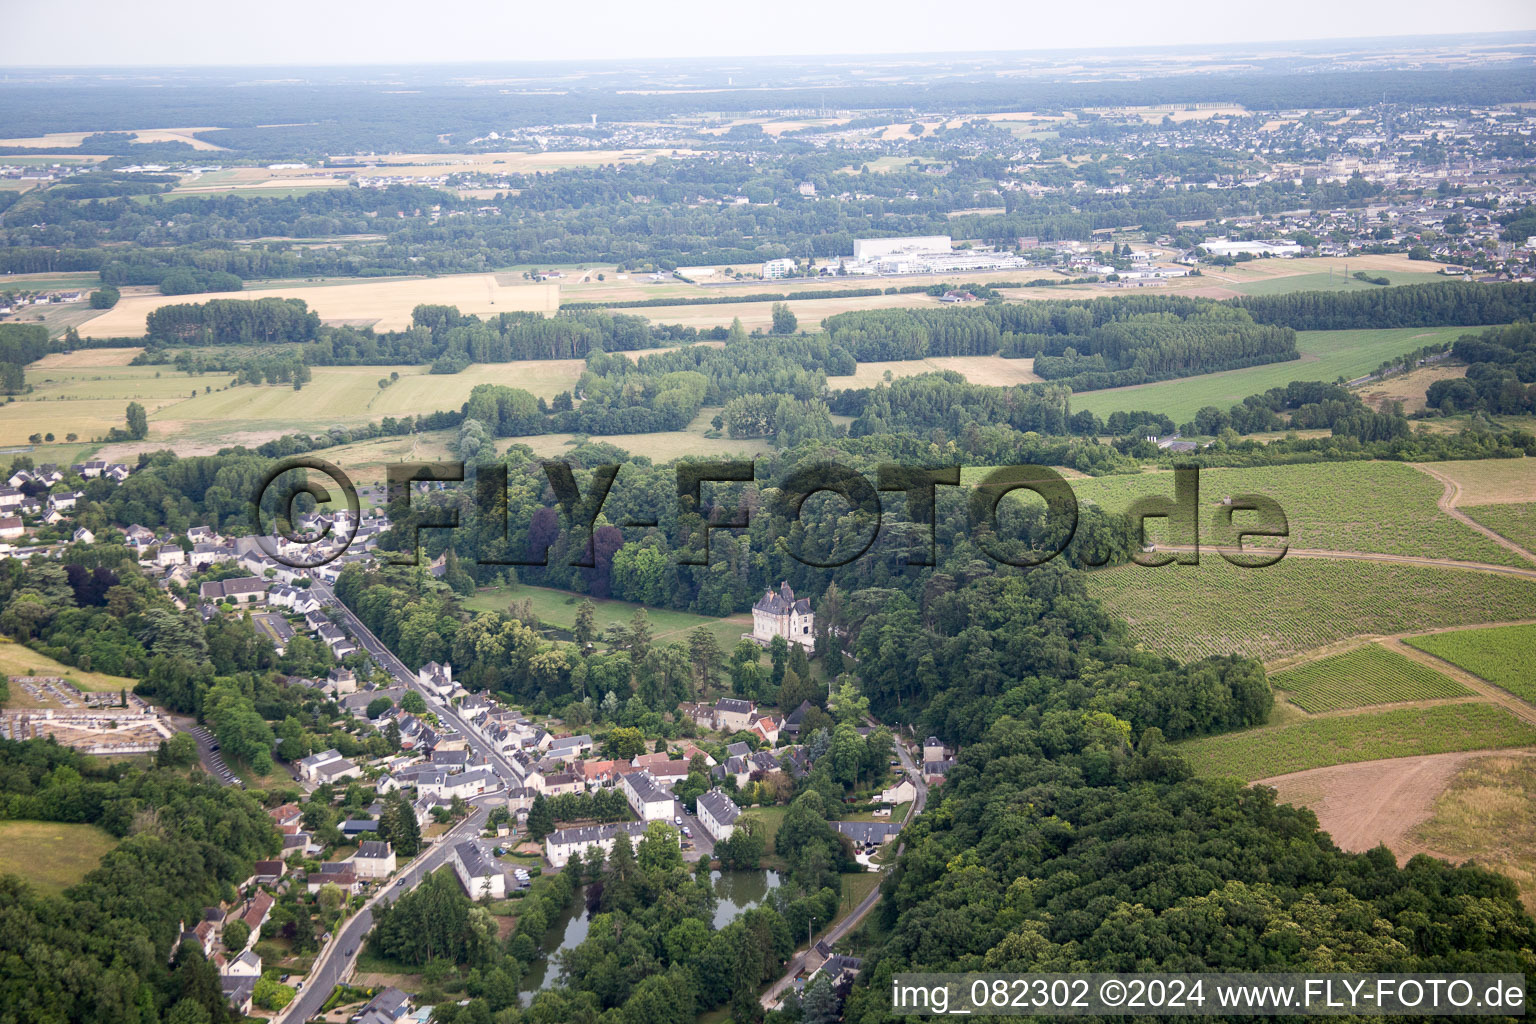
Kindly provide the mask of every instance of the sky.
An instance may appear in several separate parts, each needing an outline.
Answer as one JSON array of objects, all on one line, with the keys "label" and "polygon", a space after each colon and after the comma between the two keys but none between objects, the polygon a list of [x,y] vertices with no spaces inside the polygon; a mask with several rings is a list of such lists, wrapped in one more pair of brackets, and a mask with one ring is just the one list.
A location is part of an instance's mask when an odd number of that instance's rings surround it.
[{"label": "sky", "polygon": [[521,0],[438,2],[423,0],[266,0],[253,4],[208,4],[176,11],[122,0],[73,0],[64,8],[39,3],[9,5],[0,39],[0,66],[359,64],[947,52],[1123,47],[1534,30],[1536,3],[1528,0],[1292,0],[1283,2],[1092,0],[1082,3],[1033,0],[970,0],[962,5],[913,0],[735,3],[712,0]]}]

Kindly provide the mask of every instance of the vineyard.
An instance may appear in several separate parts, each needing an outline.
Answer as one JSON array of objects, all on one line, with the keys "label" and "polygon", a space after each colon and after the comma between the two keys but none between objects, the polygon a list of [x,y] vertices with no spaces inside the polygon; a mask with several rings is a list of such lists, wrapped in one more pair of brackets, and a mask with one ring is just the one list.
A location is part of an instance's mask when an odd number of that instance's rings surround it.
[{"label": "vineyard", "polygon": [[1176,745],[1197,774],[1208,776],[1232,776],[1248,781],[1326,766],[1408,756],[1536,745],[1536,729],[1496,704],[1473,702],[1316,718],[1289,725],[1207,737]]},{"label": "vineyard", "polygon": [[1443,659],[1528,701],[1536,703],[1536,662],[1532,659],[1536,650],[1536,625],[1519,625],[1440,633],[1406,639],[1406,643]]},{"label": "vineyard", "polygon": [[1476,522],[1490,529],[1536,555],[1536,503],[1520,503],[1467,507],[1463,507],[1459,510]]},{"label": "vineyard", "polygon": [[1471,695],[1472,691],[1428,667],[1374,643],[1343,653],[1314,661],[1269,677],[1273,686],[1288,692],[1290,701],[1310,713],[1338,710],[1380,704]]},{"label": "vineyard", "polygon": [[[1274,499],[1286,513],[1290,532],[1290,545],[1296,548],[1409,555],[1527,567],[1531,564],[1436,507],[1444,485],[1407,464],[1388,462],[1356,462],[1265,467],[1261,469],[1211,469],[1200,473],[1200,520],[1204,544],[1215,540],[1216,516],[1223,498],[1240,493],[1259,493]],[[1146,495],[1173,496],[1174,485],[1171,471],[1130,476],[1112,476],[1072,482],[1079,501],[1092,501],[1113,512],[1124,512],[1136,498]],[[1149,523],[1149,540],[1188,545],[1190,537],[1177,535],[1159,536],[1153,530],[1166,526],[1161,520]],[[1237,513],[1236,525],[1252,520],[1254,513]]]},{"label": "vineyard", "polygon": [[1268,661],[1356,636],[1416,632],[1439,626],[1471,625],[1536,617],[1536,583],[1522,578],[1484,572],[1402,564],[1291,558],[1264,569],[1238,569],[1213,554],[1202,557],[1199,565],[1148,568],[1130,564],[1086,573],[1088,591],[1103,602],[1111,613],[1127,620],[1138,643],[1184,660],[1235,652]]}]

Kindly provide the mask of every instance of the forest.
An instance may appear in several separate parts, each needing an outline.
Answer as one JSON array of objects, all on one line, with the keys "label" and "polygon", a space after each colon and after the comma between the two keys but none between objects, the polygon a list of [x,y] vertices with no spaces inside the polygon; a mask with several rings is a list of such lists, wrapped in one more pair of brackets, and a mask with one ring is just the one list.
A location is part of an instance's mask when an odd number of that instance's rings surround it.
[{"label": "forest", "polygon": [[109,765],[46,741],[0,741],[0,818],[95,824],[120,841],[84,879],[59,896],[43,895],[13,875],[0,878],[0,1020],[8,1024],[192,1024],[230,1020],[216,968],[193,943],[171,950],[185,922],[201,920],[204,907],[231,898],[256,861],[280,851],[278,832],[254,796],[204,777],[192,781],[175,769]]},{"label": "forest", "polygon": [[1490,414],[1528,415],[1536,411],[1536,327],[1527,321],[1473,335],[1464,335],[1452,345],[1452,356],[1469,364],[1465,377],[1436,381],[1426,391],[1426,404],[1448,414],[1479,410]]}]

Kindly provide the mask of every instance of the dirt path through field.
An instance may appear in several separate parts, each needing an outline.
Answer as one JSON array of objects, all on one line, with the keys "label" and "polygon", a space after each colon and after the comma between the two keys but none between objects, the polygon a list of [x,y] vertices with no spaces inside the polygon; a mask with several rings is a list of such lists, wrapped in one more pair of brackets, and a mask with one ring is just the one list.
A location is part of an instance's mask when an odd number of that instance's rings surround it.
[{"label": "dirt path through field", "polygon": [[1337,654],[1343,653],[1373,642],[1400,641],[1407,637],[1462,630],[1472,628],[1491,628],[1499,626],[1536,625],[1536,618],[1485,623],[1474,625],[1457,625],[1425,628],[1403,633],[1388,635],[1367,635],[1350,637],[1318,648],[1281,658],[1265,663],[1266,672],[1271,674]]},{"label": "dirt path through field", "polygon": [[1442,511],[1503,547],[1536,564],[1536,555],[1507,538],[1470,518],[1457,508],[1461,494],[1461,485],[1452,478],[1423,464],[1413,464],[1415,468],[1423,472],[1442,483],[1445,489],[1437,504]]},{"label": "dirt path through field", "polygon": [[1280,801],[1305,806],[1315,812],[1322,828],[1330,833],[1338,847],[1360,853],[1385,843],[1403,861],[1414,854],[1431,851],[1414,848],[1406,839],[1408,833],[1431,816],[1435,801],[1463,764],[1472,759],[1487,756],[1531,756],[1536,750],[1457,752],[1382,760],[1318,768],[1260,780],[1255,783],[1275,787]]}]

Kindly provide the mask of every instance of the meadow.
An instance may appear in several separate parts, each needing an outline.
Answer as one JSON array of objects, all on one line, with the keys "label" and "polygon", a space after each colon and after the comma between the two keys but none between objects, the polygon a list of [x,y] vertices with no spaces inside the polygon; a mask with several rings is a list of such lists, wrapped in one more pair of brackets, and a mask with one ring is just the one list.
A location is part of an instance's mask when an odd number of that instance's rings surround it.
[{"label": "meadow", "polygon": [[1512,459],[1468,460],[1437,462],[1428,465],[1438,474],[1454,481],[1460,489],[1456,501],[1457,507],[1523,503],[1536,503],[1536,459],[1520,458]]},{"label": "meadow", "polygon": [[1536,553],[1536,501],[1511,504],[1460,507],[1461,511],[1476,522],[1490,529],[1527,550]]},{"label": "meadow", "polygon": [[1309,713],[1340,710],[1379,704],[1468,696],[1474,692],[1422,664],[1375,644],[1367,644],[1354,650],[1312,661],[1270,676],[1272,687],[1286,691],[1289,700]]},{"label": "meadow", "polygon": [[1432,816],[1409,832],[1408,839],[1415,850],[1423,849],[1456,862],[1471,860],[1514,881],[1528,910],[1536,909],[1536,759],[1527,756],[1494,755],[1469,761],[1458,770],[1447,789],[1435,800]]},{"label": "meadow", "polygon": [[[683,642],[688,632],[701,626],[711,630],[724,651],[732,649],[743,633],[752,629],[750,616],[742,615],[723,618],[712,618],[681,611],[651,607],[623,601],[592,598],[596,630],[600,634],[610,625],[628,626],[637,610],[644,607],[651,627],[653,641]],[[543,624],[566,630],[573,628],[580,605],[586,596],[552,588],[519,584],[480,589],[462,603],[472,611],[505,611],[513,601],[531,600],[534,612]]]},{"label": "meadow", "polygon": [[1527,701],[1536,702],[1536,625],[1510,625],[1483,629],[1451,631],[1407,638],[1404,642],[1453,664]]},{"label": "meadow", "polygon": [[111,835],[93,825],[23,820],[0,821],[0,875],[13,874],[27,881],[41,893],[56,894],[81,881],[118,842]]},{"label": "meadow", "polygon": [[[135,679],[88,671],[65,665],[7,638],[0,640],[0,676],[59,676],[81,691],[104,692],[119,691],[126,688],[131,691],[137,683]],[[8,707],[36,706],[17,685],[12,684]]]},{"label": "meadow", "polygon": [[1268,662],[1353,637],[1416,632],[1442,626],[1472,625],[1536,617],[1536,581],[1501,574],[1406,564],[1291,558],[1264,569],[1238,569],[1213,554],[1204,554],[1198,567],[1172,565],[1154,569],[1128,565],[1086,573],[1087,591],[1104,602],[1109,613],[1127,619],[1133,639],[1148,648],[1185,660],[1236,652]]},{"label": "meadow", "polygon": [[1208,776],[1230,776],[1247,781],[1332,765],[1465,750],[1496,749],[1536,745],[1536,728],[1495,704],[1471,702],[1422,708],[1408,708],[1314,718],[1293,723],[1189,740],[1175,745],[1197,774]]},{"label": "meadow", "polygon": [[[1207,469],[1199,473],[1202,544],[1214,542],[1218,512],[1223,498],[1243,493],[1259,493],[1274,499],[1286,514],[1292,548],[1383,553],[1529,567],[1529,562],[1441,510],[1436,503],[1445,490],[1440,482],[1407,464],[1386,461],[1287,465],[1250,469]],[[1092,501],[1113,512],[1125,512],[1136,498],[1146,495],[1174,495],[1173,471],[1102,477],[1072,483],[1079,502]],[[1160,536],[1154,531],[1168,525],[1154,519],[1148,526],[1148,536],[1169,543],[1189,544],[1192,538],[1181,535]],[[1237,526],[1257,520],[1256,513],[1237,513],[1232,518]],[[1257,546],[1263,539],[1255,538],[1244,543]]]},{"label": "meadow", "polygon": [[[585,365],[581,359],[474,364],[458,374],[433,375],[417,365],[314,367],[312,381],[298,392],[286,385],[228,387],[230,378],[223,374],[190,375],[162,366],[67,366],[42,362],[27,368],[27,380],[34,390],[0,407],[0,444],[22,443],[33,432],[53,432],[59,439],[72,432],[87,439],[104,435],[112,427],[123,425],[127,402],[136,401],[145,406],[150,420],[149,440],[157,444],[197,441],[236,443],[243,432],[261,432],[262,439],[291,431],[321,432],[332,426],[376,422],[387,416],[401,417],[460,407],[478,383],[510,384],[547,399],[574,386]],[[400,377],[385,389],[377,384],[393,372]]]},{"label": "meadow", "polygon": [[1104,417],[1117,410],[1143,410],[1167,414],[1177,423],[1189,421],[1204,405],[1226,409],[1248,396],[1297,381],[1332,381],[1341,376],[1347,380],[1370,373],[1387,359],[1436,342],[1450,341],[1475,328],[1443,327],[1298,332],[1297,346],[1301,359],[1148,384],[1074,394],[1073,411],[1087,410]]},{"label": "meadow", "polygon": [[1012,359],[995,356],[944,356],[913,360],[859,362],[853,375],[828,378],[828,388],[837,389],[873,387],[886,380],[887,372],[894,379],[941,371],[959,372],[969,383],[1003,387],[1042,381],[1033,371],[1034,359]]}]

